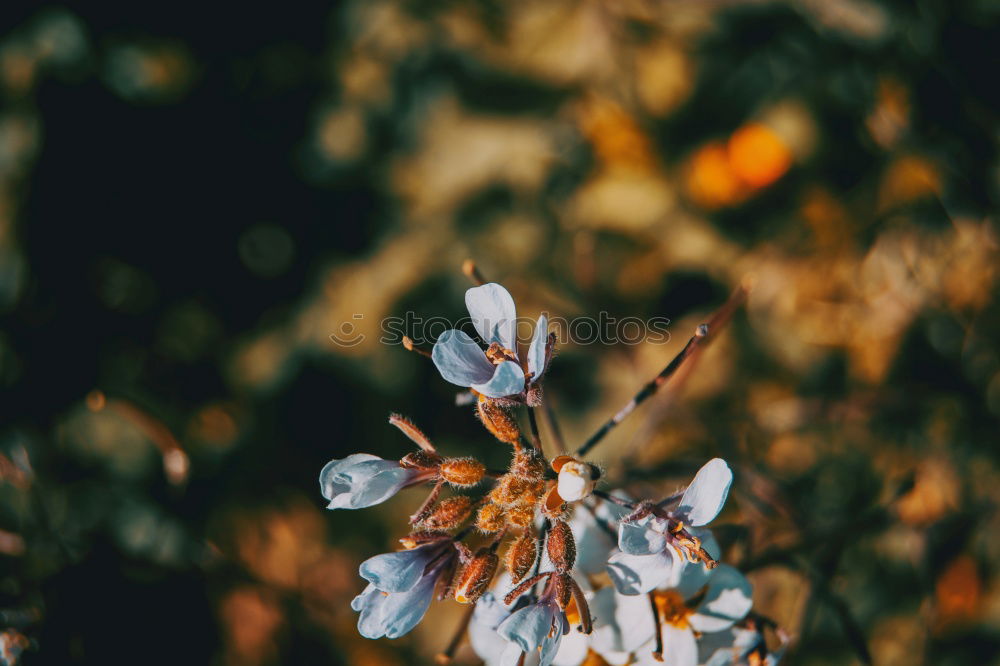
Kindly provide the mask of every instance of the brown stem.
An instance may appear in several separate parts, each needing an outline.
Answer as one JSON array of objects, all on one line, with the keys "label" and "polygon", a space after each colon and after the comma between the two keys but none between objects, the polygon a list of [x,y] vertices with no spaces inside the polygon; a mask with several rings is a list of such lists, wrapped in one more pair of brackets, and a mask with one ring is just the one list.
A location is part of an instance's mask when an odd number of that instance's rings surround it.
[{"label": "brown stem", "polygon": [[402,339],[402,343],[405,349],[408,351],[414,352],[427,358],[432,358],[431,352],[416,345],[412,339],[404,335]]},{"label": "brown stem", "polygon": [[522,594],[541,580],[546,577],[550,576],[553,572],[546,572],[537,574],[519,584],[505,596],[504,603],[508,605],[510,604]]},{"label": "brown stem", "polygon": [[655,649],[652,655],[656,661],[664,662],[663,655],[663,639],[660,624],[660,619],[659,610],[655,601],[654,595],[651,591],[648,596],[653,617],[655,632]]},{"label": "brown stem", "polygon": [[472,259],[466,259],[463,263],[462,268],[462,272],[473,282],[478,286],[481,286],[487,282]]},{"label": "brown stem", "polygon": [[741,285],[723,306],[707,323],[699,326],[680,352],[668,363],[660,373],[644,386],[640,390],[631,401],[605,423],[576,451],[575,456],[582,457],[587,453],[642,403],[651,396],[694,354],[695,350],[728,321],[737,307],[744,301],[749,289]]},{"label": "brown stem", "polygon": [[416,513],[410,516],[410,524],[416,524],[427,518],[431,511],[433,505],[436,501],[444,485],[444,479],[438,481]]},{"label": "brown stem", "polygon": [[539,432],[538,425],[536,420],[534,408],[530,407],[527,408],[531,437],[531,441],[536,450],[543,454],[542,445]]}]

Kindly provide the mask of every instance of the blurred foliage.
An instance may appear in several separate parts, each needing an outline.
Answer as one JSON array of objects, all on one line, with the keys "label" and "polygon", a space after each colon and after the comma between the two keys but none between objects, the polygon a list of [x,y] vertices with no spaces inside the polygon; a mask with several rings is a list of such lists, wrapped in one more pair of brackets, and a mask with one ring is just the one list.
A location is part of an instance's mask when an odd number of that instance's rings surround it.
[{"label": "blurred foliage", "polygon": [[[363,514],[323,512],[315,477],[326,460],[362,450],[393,458],[409,449],[384,419],[391,410],[411,415],[449,454],[497,448],[426,360],[378,342],[385,315],[461,316],[464,287],[457,268],[469,256],[510,289],[525,312],[671,318],[671,344],[562,348],[546,387],[568,443],[580,442],[674,354],[693,329],[744,279],[755,285],[746,308],[676,389],[657,396],[594,452],[614,482],[651,493],[671,488],[708,457],[722,454],[738,471],[733,501],[723,518],[727,558],[751,573],[757,606],[796,637],[789,664],[853,664],[869,651],[875,664],[986,664],[1000,659],[1000,448],[1000,305],[998,301],[997,4],[986,0],[885,0],[537,2],[357,1],[332,6],[181,10],[143,5],[84,10],[5,8],[0,46],[0,424],[0,663],[108,663],[140,657],[145,663],[415,663],[439,651],[459,611],[449,602],[403,640],[371,642],[357,636],[348,600],[361,589],[357,562],[392,546],[411,493]],[[366,338],[350,348],[332,340],[346,321]]]}]

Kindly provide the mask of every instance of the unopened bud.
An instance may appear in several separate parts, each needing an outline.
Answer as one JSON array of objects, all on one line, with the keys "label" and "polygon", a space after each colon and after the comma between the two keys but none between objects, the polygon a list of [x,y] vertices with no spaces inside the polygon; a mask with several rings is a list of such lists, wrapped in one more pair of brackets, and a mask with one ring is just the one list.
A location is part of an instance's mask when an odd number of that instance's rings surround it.
[{"label": "unopened bud", "polygon": [[558,491],[563,500],[570,502],[578,501],[587,497],[592,493],[596,481],[600,476],[600,470],[594,465],[573,459],[562,461],[558,458],[553,463],[554,469],[559,462],[557,471],[558,475]]},{"label": "unopened bud", "polygon": [[574,566],[576,555],[576,543],[569,526],[565,521],[557,520],[552,523],[547,540],[547,550],[549,558],[558,571],[568,571]]},{"label": "unopened bud", "polygon": [[544,478],[547,464],[544,458],[533,448],[525,448],[516,452],[510,467],[510,473],[520,478],[534,480]]},{"label": "unopened bud", "polygon": [[490,533],[497,532],[505,526],[506,520],[503,508],[493,503],[489,503],[480,508],[477,514],[476,521],[476,527],[484,532]]},{"label": "unopened bud", "polygon": [[472,499],[461,495],[442,500],[434,509],[429,516],[422,521],[422,525],[430,529],[443,530],[449,530],[455,528],[467,519],[472,511]]},{"label": "unopened bud", "polygon": [[535,514],[535,504],[523,504],[521,505],[515,505],[508,508],[506,514],[508,523],[514,527],[523,529],[531,525],[534,520]]},{"label": "unopened bud", "polygon": [[499,440],[516,446],[520,439],[520,431],[516,422],[507,409],[490,399],[480,396],[477,402],[477,413],[484,426]]},{"label": "unopened bud", "polygon": [[520,582],[532,568],[537,556],[537,545],[536,540],[530,533],[525,533],[512,544],[506,553],[505,564],[514,584]]},{"label": "unopened bud", "polygon": [[544,489],[544,481],[534,481],[520,478],[509,473],[500,477],[496,486],[490,493],[491,500],[500,505],[509,506],[520,504],[526,504],[533,505],[538,501]]},{"label": "unopened bud", "polygon": [[480,462],[472,458],[449,458],[440,463],[439,472],[443,479],[454,486],[469,487],[475,485],[481,481],[486,471],[485,466]]},{"label": "unopened bud", "polygon": [[487,549],[481,549],[476,555],[464,568],[461,573],[454,594],[456,601],[465,604],[473,603],[479,599],[489,586],[497,570],[499,563],[499,559],[496,553]]},{"label": "unopened bud", "polygon": [[405,549],[410,550],[427,543],[440,540],[447,537],[447,533],[433,530],[420,530],[412,533],[398,540]]},{"label": "unopened bud", "polygon": [[554,575],[554,593],[555,599],[560,609],[565,611],[572,598],[572,583],[569,574],[560,572]]},{"label": "unopened bud", "polygon": [[441,462],[441,457],[434,453],[423,450],[412,452],[404,456],[400,461],[400,465],[404,467],[428,469],[437,467]]}]

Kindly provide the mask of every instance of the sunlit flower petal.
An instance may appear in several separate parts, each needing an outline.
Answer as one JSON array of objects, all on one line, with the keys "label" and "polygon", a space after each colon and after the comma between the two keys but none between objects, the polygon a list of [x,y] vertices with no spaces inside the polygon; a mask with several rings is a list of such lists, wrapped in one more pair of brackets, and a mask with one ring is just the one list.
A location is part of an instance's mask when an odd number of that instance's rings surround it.
[{"label": "sunlit flower petal", "polygon": [[672,547],[653,555],[634,555],[619,552],[611,557],[606,568],[616,588],[621,594],[628,595],[644,594],[659,587],[674,587],[684,566]]},{"label": "sunlit flower petal", "polygon": [[386,553],[374,556],[363,562],[359,568],[360,575],[381,591],[393,593],[404,592],[413,588],[421,579],[427,566],[442,550],[442,546],[436,542],[408,550]]},{"label": "sunlit flower petal", "polygon": [[721,510],[727,498],[732,479],[732,473],[725,461],[720,458],[716,458],[711,460],[700,469],[695,478],[685,491],[680,501],[678,512],[684,519],[686,524],[692,526],[703,526],[715,518]]},{"label": "sunlit flower petal", "polygon": [[639,522],[619,522],[618,546],[623,552],[633,555],[651,555],[662,551],[666,545],[666,538],[661,530],[653,529],[658,523],[655,519],[647,518]]},{"label": "sunlit flower petal", "polygon": [[432,350],[432,360],[444,379],[449,382],[463,387],[467,387],[480,383],[488,382],[494,375],[494,367],[486,357],[483,351],[475,341],[464,332],[456,329],[449,329],[439,337]]},{"label": "sunlit flower petal", "polygon": [[499,342],[505,349],[516,350],[516,311],[513,299],[505,288],[495,282],[468,289],[465,296],[466,305],[475,328],[487,345],[493,342]]},{"label": "sunlit flower petal", "polygon": [[722,564],[712,570],[705,596],[694,613],[689,618],[689,623],[695,630],[706,633],[726,630],[745,617],[752,607],[752,586],[740,572],[732,566]]},{"label": "sunlit flower petal", "polygon": [[725,631],[705,634],[699,642],[699,661],[706,666],[739,666],[744,663],[745,657],[762,641],[759,632],[744,629],[732,628]]},{"label": "sunlit flower petal", "polygon": [[533,374],[531,380],[533,383],[539,380],[545,369],[545,360],[548,335],[548,321],[546,315],[542,314],[539,318],[535,328],[534,335],[528,351],[528,371]]},{"label": "sunlit flower petal", "polygon": [[334,509],[338,508],[355,509],[369,507],[387,500],[403,488],[417,480],[421,473],[419,470],[402,468],[397,461],[389,461],[367,454],[354,454],[340,460],[333,460],[326,464],[320,473],[319,480],[323,496],[330,501],[327,508]]}]

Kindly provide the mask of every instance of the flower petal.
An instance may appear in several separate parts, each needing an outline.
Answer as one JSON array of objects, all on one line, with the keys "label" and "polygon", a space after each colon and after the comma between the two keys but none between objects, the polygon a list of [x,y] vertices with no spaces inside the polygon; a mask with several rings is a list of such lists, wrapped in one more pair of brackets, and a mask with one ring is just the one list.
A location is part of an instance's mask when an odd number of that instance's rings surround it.
[{"label": "flower petal", "polygon": [[618,541],[618,546],[623,552],[634,555],[651,555],[663,551],[666,544],[666,539],[663,533],[652,528],[656,525],[657,521],[648,519],[638,522],[619,522]]},{"label": "flower petal", "polygon": [[726,631],[705,634],[699,642],[699,660],[706,666],[738,666],[743,663],[746,657],[757,645],[761,639],[759,632],[743,629],[732,628]]},{"label": "flower petal", "polygon": [[494,368],[477,343],[465,332],[455,329],[446,330],[437,340],[432,350],[432,360],[444,379],[449,382],[465,388],[477,383],[488,382],[494,373]]},{"label": "flower petal", "polygon": [[379,590],[391,593],[405,592],[413,588],[421,579],[427,566],[435,556],[441,552],[442,546],[438,543],[431,543],[413,549],[381,554],[365,560],[359,567],[360,575]]},{"label": "flower petal", "polygon": [[547,327],[548,323],[547,316],[543,313],[539,318],[535,328],[534,335],[528,351],[528,371],[532,373],[531,382],[534,383],[540,379],[545,369],[545,360],[548,335]]},{"label": "flower petal", "polygon": [[555,609],[551,606],[541,603],[534,603],[513,613],[497,627],[497,632],[506,639],[517,643],[522,651],[530,653],[539,647],[552,628],[555,617]]},{"label": "flower petal", "polygon": [[471,383],[471,388],[489,397],[498,398],[518,394],[524,390],[524,376],[523,371],[519,365],[511,361],[505,361],[496,366],[491,379],[484,383]]},{"label": "flower petal", "polygon": [[663,662],[672,666],[698,666],[698,651],[695,637],[691,629],[675,627],[669,623],[662,626],[664,648],[663,655]]},{"label": "flower petal", "polygon": [[505,288],[495,282],[468,289],[465,296],[466,305],[476,330],[487,345],[493,342],[498,342],[506,349],[516,352],[516,311],[513,299]]},{"label": "flower petal", "polygon": [[707,633],[726,630],[746,616],[752,607],[752,586],[738,570],[726,564],[721,564],[712,572],[704,599],[689,618],[689,623],[695,630]]},{"label": "flower petal", "polygon": [[326,508],[333,509],[341,508],[352,509],[364,508],[378,504],[390,498],[403,488],[416,481],[421,471],[401,467],[397,461],[389,461],[365,454],[355,454],[339,461],[335,460],[327,464],[320,473],[320,484],[324,496],[330,500]]},{"label": "flower petal", "polygon": [[703,526],[715,518],[721,510],[727,498],[733,476],[729,466],[720,457],[711,460],[702,467],[684,493],[680,501],[678,512],[685,517],[685,522],[692,526]]},{"label": "flower petal", "polygon": [[436,574],[424,576],[415,587],[404,593],[391,594],[384,600],[383,620],[385,627],[385,637],[392,639],[397,638],[409,632],[418,624],[425,614],[433,598],[438,576]]},{"label": "flower petal", "polygon": [[613,555],[608,562],[607,570],[617,590],[624,595],[635,595],[644,594],[658,587],[671,583],[679,575],[680,565],[672,547],[653,555],[634,555],[620,552]]},{"label": "flower petal", "polygon": [[648,599],[643,595],[622,595],[612,587],[604,587],[596,593],[591,601],[591,610],[594,617],[594,630],[591,640],[592,648],[602,655],[616,653],[630,653],[653,639],[655,630]]},{"label": "flower petal", "polygon": [[359,462],[382,459],[373,455],[364,453],[350,455],[343,459],[334,459],[327,463],[320,472],[319,481],[322,495],[328,500],[332,500],[335,496],[349,491],[351,487],[354,467]]}]

